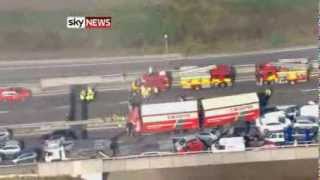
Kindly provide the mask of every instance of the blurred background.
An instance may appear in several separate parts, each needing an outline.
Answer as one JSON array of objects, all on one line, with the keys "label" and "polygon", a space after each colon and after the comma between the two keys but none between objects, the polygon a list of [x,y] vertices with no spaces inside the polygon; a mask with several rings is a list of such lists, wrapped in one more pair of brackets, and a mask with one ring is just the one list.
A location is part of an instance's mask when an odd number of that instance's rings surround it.
[{"label": "blurred background", "polygon": [[[225,52],[294,46],[316,43],[317,25],[317,0],[203,0],[199,1],[181,0],[78,0],[27,0],[0,0],[0,58],[22,58],[84,56],[107,56],[135,54],[139,55],[164,53],[164,34],[168,34],[169,53],[177,52],[187,54]],[[66,28],[66,16],[91,16],[93,15],[100,16],[112,16],[112,30],[98,30],[90,31]]]}]

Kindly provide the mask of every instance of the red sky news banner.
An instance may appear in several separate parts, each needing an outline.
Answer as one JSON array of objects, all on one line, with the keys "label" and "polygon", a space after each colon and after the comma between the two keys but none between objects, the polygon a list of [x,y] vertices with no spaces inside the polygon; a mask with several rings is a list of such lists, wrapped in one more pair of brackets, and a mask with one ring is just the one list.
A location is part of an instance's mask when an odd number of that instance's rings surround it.
[{"label": "red sky news banner", "polygon": [[85,16],[87,17],[81,16],[68,16],[66,20],[67,20],[66,23],[67,28],[74,29],[111,29],[112,26],[111,21],[111,17],[107,16]]}]

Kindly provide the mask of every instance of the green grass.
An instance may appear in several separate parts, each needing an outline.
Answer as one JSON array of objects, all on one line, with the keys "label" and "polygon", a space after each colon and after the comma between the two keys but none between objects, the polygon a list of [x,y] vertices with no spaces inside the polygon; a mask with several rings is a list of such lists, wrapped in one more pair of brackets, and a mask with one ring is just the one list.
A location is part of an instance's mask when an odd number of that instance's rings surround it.
[{"label": "green grass", "polygon": [[[167,33],[169,37],[170,52],[193,53],[210,53],[220,51],[238,51],[299,45],[316,43],[315,32],[316,24],[317,0],[203,0],[196,3],[189,0],[164,0],[160,1],[154,0],[110,0],[108,1],[99,1],[93,6],[86,8],[78,8],[68,4],[66,9],[45,11],[41,10],[22,10],[0,11],[0,51],[7,52],[23,51],[32,52],[52,51],[57,52],[80,51],[86,50],[90,53],[103,52],[111,54],[122,54],[163,53],[163,34]],[[65,18],[70,15],[108,15],[112,16],[113,29],[104,31],[86,31],[65,29]]]}]

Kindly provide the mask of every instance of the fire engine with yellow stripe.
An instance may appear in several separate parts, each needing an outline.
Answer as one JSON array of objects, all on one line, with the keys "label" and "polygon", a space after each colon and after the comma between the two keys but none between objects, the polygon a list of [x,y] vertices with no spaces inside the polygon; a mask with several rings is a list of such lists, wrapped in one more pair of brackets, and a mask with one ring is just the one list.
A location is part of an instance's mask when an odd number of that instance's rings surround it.
[{"label": "fire engine with yellow stripe", "polygon": [[192,66],[185,67],[181,67],[179,73],[179,83],[181,88],[186,89],[193,89],[198,90],[204,88],[219,87],[223,87],[232,86],[234,82],[235,76],[235,72],[232,66],[224,64],[220,64],[218,65],[212,65],[204,67]]},{"label": "fire engine with yellow stripe", "polygon": [[308,60],[306,59],[281,59],[277,61],[279,62],[272,62],[261,64],[256,65],[256,77],[257,85],[272,84],[284,84],[288,83],[293,85],[297,83],[304,82],[308,81],[310,77],[311,66]]},{"label": "fire engine with yellow stripe", "polygon": [[234,82],[235,76],[235,72],[233,67],[229,65],[222,64],[218,65],[212,65],[203,67],[195,66],[187,66],[179,68],[177,71],[167,72],[169,71],[155,71],[150,66],[149,72],[144,74],[138,79],[131,83],[131,92],[139,94],[144,98],[149,97],[150,95],[165,91],[169,89],[172,85],[174,83],[178,84],[180,88],[185,89],[193,89],[198,90],[203,88],[218,87],[223,87],[232,86]]}]

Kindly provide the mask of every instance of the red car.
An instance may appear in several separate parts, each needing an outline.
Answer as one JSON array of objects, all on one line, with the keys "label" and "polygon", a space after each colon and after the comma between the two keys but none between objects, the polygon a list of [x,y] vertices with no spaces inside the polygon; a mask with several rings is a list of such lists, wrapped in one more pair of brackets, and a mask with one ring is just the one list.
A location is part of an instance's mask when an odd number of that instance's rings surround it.
[{"label": "red car", "polygon": [[31,96],[31,91],[25,88],[15,87],[11,87],[13,88],[0,88],[0,103],[1,101],[8,102],[23,101],[27,98]]},{"label": "red car", "polygon": [[186,152],[195,152],[202,151],[206,150],[206,147],[204,143],[199,139],[195,137],[189,136],[191,137],[186,137],[175,139],[173,139],[174,147],[175,151],[179,152],[177,153],[182,153],[182,154]]}]

